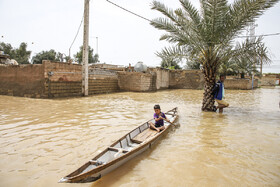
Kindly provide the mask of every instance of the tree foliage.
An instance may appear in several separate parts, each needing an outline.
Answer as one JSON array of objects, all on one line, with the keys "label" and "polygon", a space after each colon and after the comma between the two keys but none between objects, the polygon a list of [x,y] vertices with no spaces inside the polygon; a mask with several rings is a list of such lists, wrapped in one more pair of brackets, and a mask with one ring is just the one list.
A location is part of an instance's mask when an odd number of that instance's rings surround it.
[{"label": "tree foliage", "polygon": [[39,53],[32,57],[32,63],[35,64],[42,64],[42,61],[45,60],[55,61],[59,61],[61,60],[59,54],[60,53],[58,53],[53,49],[52,49],[48,51],[43,51]]},{"label": "tree foliage", "polygon": [[202,66],[205,79],[204,93],[202,110],[207,111],[212,111],[214,108],[214,100],[211,94],[215,82],[217,72],[221,64],[229,60],[235,52],[232,47],[232,42],[248,24],[252,22],[266,10],[276,4],[280,0],[236,0],[230,5],[227,0],[200,0],[201,10],[199,11],[191,4],[189,0],[180,0],[181,8],[174,10],[167,7],[162,3],[154,0],[152,4],[152,9],[156,10],[163,14],[163,18],[154,19],[151,23],[154,27],[160,30],[166,31],[166,33],[161,36],[160,40],[165,40],[174,45],[173,51],[178,50],[177,55],[181,55],[183,58],[187,56],[194,56]]},{"label": "tree foliage", "polygon": [[[89,45],[88,61],[89,64],[95,63],[99,62],[99,55],[97,54],[94,55],[94,51]],[[75,58],[77,62],[81,64],[82,63],[83,51],[83,46],[81,46],[80,49],[80,51],[75,54],[77,55],[74,55]]]},{"label": "tree foliage", "polygon": [[182,58],[180,56],[176,56],[176,54],[170,54],[170,51],[172,51],[172,49],[163,48],[161,52],[157,52],[156,55],[161,58],[161,67],[171,69],[181,69],[180,65],[178,64],[181,62]]},{"label": "tree foliage", "polygon": [[10,57],[10,59],[14,59],[20,64],[28,64],[30,63],[29,60],[31,53],[31,51],[28,51],[27,48],[27,44],[23,42],[20,44],[19,48],[13,48],[11,44],[2,42],[0,44],[0,50],[3,51],[4,51],[4,53],[9,55]]},{"label": "tree foliage", "polygon": [[242,79],[244,76],[246,74],[252,75],[252,73],[258,73],[256,66],[261,64],[261,63],[265,64],[269,64],[271,61],[267,48],[263,42],[263,38],[262,37],[258,37],[258,38],[247,39],[243,42],[241,43],[237,43],[234,50],[234,55],[227,61],[221,64],[219,71],[222,74],[236,74],[234,75],[240,74]]},{"label": "tree foliage", "polygon": [[14,57],[14,50],[11,44],[2,42],[0,44],[0,50],[4,52],[4,53],[9,55],[11,58]]},{"label": "tree foliage", "polygon": [[15,50],[15,55],[14,59],[20,64],[28,64],[30,63],[29,60],[31,53],[31,51],[28,51],[27,48],[27,44],[25,43],[21,43],[18,49]]}]

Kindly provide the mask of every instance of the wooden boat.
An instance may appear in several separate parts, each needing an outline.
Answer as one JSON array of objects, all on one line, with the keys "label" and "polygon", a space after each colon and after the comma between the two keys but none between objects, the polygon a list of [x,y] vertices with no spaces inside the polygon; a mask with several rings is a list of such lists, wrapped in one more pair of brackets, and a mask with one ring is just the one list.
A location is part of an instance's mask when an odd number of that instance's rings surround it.
[{"label": "wooden boat", "polygon": [[134,129],[118,140],[111,145],[102,152],[73,172],[63,178],[58,182],[77,183],[92,182],[97,180],[106,174],[110,172],[134,157],[138,155],[146,150],[163,134],[169,129],[178,117],[177,108],[175,108],[165,113],[166,117],[170,120],[171,123],[165,121],[165,129],[160,132],[155,131],[150,129],[148,124],[150,121],[154,121],[154,119],[148,121]]}]

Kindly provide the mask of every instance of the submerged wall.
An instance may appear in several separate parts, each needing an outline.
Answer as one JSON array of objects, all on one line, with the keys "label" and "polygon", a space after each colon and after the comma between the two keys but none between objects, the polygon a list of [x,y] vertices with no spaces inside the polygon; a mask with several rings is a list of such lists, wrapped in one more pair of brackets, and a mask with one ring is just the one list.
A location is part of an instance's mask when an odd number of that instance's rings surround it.
[{"label": "submerged wall", "polygon": [[[5,95],[29,97],[44,98],[69,97],[78,96],[82,96],[82,66],[78,64],[72,64],[57,62],[52,62],[47,60],[42,62],[44,64],[32,65],[4,66],[0,66],[0,94]],[[115,71],[105,70],[94,68],[89,68],[89,95],[103,93],[108,93],[115,92],[119,91],[118,82],[118,77]]]},{"label": "submerged wall", "polygon": [[57,62],[53,62],[46,60],[43,61],[44,71],[44,76],[46,80],[45,89],[46,94],[48,98],[65,97],[81,96],[82,94],[82,78],[81,74],[82,70],[82,66],[78,64],[72,64]]},{"label": "submerged wall", "polygon": [[[5,95],[44,98],[71,97],[78,96],[82,96],[82,66],[78,64],[72,64],[57,62],[43,61],[43,64],[33,65],[5,66],[0,66],[0,94]],[[121,91],[127,91],[146,92],[169,88],[174,89],[203,89],[204,85],[204,76],[200,70],[170,70],[159,68],[153,68],[149,69],[148,73],[132,72],[127,72],[119,68],[109,69],[93,66],[89,66],[89,95],[104,93],[111,93]],[[252,89],[252,81],[249,79],[225,79],[225,85],[226,89]],[[258,80],[254,80],[254,88],[258,87]],[[265,76],[262,80],[266,80]],[[275,80],[275,76],[271,79]]]},{"label": "submerged wall", "polygon": [[132,91],[141,92],[156,91],[156,74],[154,73],[149,73],[131,72],[118,72],[118,84],[121,91]]},{"label": "submerged wall", "polygon": [[203,89],[204,85],[204,76],[200,70],[171,70],[169,76],[170,76],[169,80],[170,84],[169,83],[169,88],[178,89]]},{"label": "submerged wall", "polygon": [[28,97],[34,97],[38,98],[46,96],[45,95],[45,90],[44,86],[45,82],[44,75],[44,69],[43,65],[18,65],[14,66],[0,66],[0,94],[3,95],[17,96]]},{"label": "submerged wall", "polygon": [[105,93],[110,93],[117,92],[119,91],[118,80],[118,76],[116,72],[112,70],[103,69],[97,68],[90,68],[89,71],[89,95]]},{"label": "submerged wall", "polygon": [[[43,64],[45,64],[45,75],[50,81],[50,83],[46,84],[46,89],[49,97],[65,97],[78,96],[82,96],[82,66],[79,64],[71,64],[56,62],[44,61]],[[119,91],[118,82],[118,78],[116,72],[114,71],[103,69],[98,68],[94,68],[90,66],[89,69],[88,90],[88,94],[90,95],[104,93],[110,93]],[[52,72],[52,76],[48,76],[48,72]]]},{"label": "submerged wall", "polygon": [[[245,79],[237,78],[235,79],[226,79],[224,82],[224,84],[226,89],[240,89],[247,90],[252,89],[252,80],[250,79]],[[254,88],[257,88],[258,86],[258,79],[254,79]]]},{"label": "submerged wall", "polygon": [[280,85],[280,74],[264,74],[260,79],[260,86],[273,86]]},{"label": "submerged wall", "polygon": [[171,72],[167,69],[159,68],[149,68],[150,72],[152,72],[156,74],[156,89],[159,90],[164,89],[168,89],[169,87],[169,82],[170,84],[169,77],[169,72]]}]

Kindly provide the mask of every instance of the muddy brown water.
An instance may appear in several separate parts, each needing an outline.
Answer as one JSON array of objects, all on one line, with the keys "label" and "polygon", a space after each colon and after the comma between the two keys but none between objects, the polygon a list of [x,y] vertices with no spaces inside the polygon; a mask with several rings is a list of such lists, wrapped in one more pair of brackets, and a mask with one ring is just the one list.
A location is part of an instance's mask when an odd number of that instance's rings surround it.
[{"label": "muddy brown water", "polygon": [[[280,88],[275,88],[262,88],[254,90],[226,90],[226,100],[230,103],[230,107],[224,110],[224,114],[201,112],[202,90],[169,90],[152,93],[134,93],[128,92],[93,96],[84,98],[77,98],[46,100],[4,96],[0,96],[0,186],[62,186],[69,186],[73,187],[80,186],[210,186],[280,186],[280,111],[279,107],[280,95]],[[155,146],[94,183],[78,184],[62,184],[56,183],[59,179],[68,174],[90,159],[101,150],[140,124],[153,117],[153,106],[158,102],[164,111],[177,106],[179,110],[179,118],[177,127],[173,127],[169,133],[160,139]]]}]

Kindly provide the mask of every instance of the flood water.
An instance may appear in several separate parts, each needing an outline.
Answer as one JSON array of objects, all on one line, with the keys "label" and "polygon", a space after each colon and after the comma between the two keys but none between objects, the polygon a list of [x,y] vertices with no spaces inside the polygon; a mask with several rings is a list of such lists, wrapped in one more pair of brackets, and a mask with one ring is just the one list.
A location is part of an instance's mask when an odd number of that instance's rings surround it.
[{"label": "flood water", "polygon": [[[226,100],[230,103],[230,107],[225,109],[223,114],[201,111],[202,96],[203,90],[169,90],[152,93],[133,93],[129,92],[91,96],[83,98],[75,98],[48,100],[4,96],[0,96],[0,186],[40,186],[44,187],[57,186],[61,187],[68,186],[74,187],[79,186],[87,187],[110,186],[267,186],[280,186],[280,111],[279,107],[280,95],[280,88],[262,88],[254,90],[226,90]],[[178,106],[180,116],[177,126],[173,128],[150,149],[94,183],[78,184],[61,184],[56,181],[73,171],[92,158],[96,154],[134,128],[152,117],[154,104],[160,104],[163,112]]]}]

